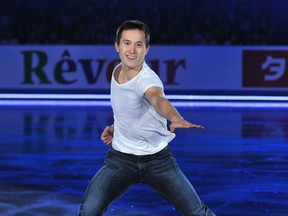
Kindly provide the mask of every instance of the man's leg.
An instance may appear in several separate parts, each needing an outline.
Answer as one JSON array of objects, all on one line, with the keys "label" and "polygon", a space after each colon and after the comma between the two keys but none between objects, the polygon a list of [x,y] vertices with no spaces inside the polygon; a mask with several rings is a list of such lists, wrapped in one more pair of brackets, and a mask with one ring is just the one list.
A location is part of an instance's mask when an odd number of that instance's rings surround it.
[{"label": "man's leg", "polygon": [[166,152],[166,154],[159,157],[155,160],[147,162],[145,166],[146,170],[144,178],[144,183],[146,183],[157,191],[167,200],[179,211],[186,216],[215,216],[215,214],[206,206],[202,203],[193,187],[189,181],[180,169],[171,154]]},{"label": "man's leg", "polygon": [[123,166],[121,159],[110,155],[106,158],[103,166],[92,179],[87,188],[78,216],[101,216],[107,209],[111,202],[119,197],[133,184],[137,182],[137,177],[132,173],[125,167],[126,165]]}]

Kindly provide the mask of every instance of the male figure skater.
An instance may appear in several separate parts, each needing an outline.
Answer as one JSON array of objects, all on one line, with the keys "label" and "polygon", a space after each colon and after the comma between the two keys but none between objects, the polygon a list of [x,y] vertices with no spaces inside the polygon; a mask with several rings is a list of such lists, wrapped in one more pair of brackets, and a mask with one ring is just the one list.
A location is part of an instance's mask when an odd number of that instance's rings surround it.
[{"label": "male figure skater", "polygon": [[[111,202],[118,198],[132,185],[138,183],[143,183],[148,185],[154,189],[173,205],[180,212],[186,216],[216,216],[207,206],[202,203],[193,187],[178,166],[170,151],[168,144],[175,136],[174,131],[177,128],[193,128],[202,129],[202,126],[193,124],[183,119],[178,112],[165,97],[162,83],[154,71],[153,72],[145,62],[145,57],[149,50],[150,33],[148,27],[142,22],[135,20],[131,20],[124,23],[117,29],[115,47],[120,57],[121,63],[115,67],[112,75],[111,84],[111,101],[114,117],[114,124],[105,128],[101,136],[101,140],[110,147],[108,154],[102,167],[93,178],[89,184],[79,212],[79,216],[101,216],[107,209]],[[171,122],[169,131],[166,126],[167,120]]]}]

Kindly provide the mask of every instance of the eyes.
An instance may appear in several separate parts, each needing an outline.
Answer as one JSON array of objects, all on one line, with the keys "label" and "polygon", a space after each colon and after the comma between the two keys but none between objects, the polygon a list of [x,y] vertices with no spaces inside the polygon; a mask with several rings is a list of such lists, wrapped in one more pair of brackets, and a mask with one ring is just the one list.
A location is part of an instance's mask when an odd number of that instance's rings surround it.
[{"label": "eyes", "polygon": [[[124,40],[122,43],[127,47],[131,46],[132,44],[132,42],[127,40]],[[142,48],[144,45],[144,43],[142,42],[136,42],[135,46],[138,48]]]}]

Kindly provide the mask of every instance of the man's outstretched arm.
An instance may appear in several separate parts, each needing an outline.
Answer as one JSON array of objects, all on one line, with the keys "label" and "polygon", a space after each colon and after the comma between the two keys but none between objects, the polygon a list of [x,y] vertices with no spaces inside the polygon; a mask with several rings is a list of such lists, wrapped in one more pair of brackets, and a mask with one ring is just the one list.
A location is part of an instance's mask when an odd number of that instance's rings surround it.
[{"label": "man's outstretched arm", "polygon": [[179,113],[175,107],[166,99],[164,93],[162,89],[158,87],[151,87],[145,92],[145,96],[149,101],[151,104],[160,115],[170,121],[171,123],[169,127],[171,132],[174,132],[176,128],[195,128],[200,129],[204,128],[203,126],[199,125],[193,124],[185,120],[184,119]]}]

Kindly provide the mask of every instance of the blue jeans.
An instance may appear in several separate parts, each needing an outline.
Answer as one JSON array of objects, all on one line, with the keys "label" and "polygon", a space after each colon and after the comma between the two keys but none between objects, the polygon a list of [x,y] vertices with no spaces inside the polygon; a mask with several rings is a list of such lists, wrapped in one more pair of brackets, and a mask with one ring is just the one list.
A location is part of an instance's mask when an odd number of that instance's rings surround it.
[{"label": "blue jeans", "polygon": [[138,156],[122,153],[112,148],[109,149],[108,154],[102,167],[93,178],[89,184],[78,215],[81,216],[101,216],[107,209],[111,202],[118,198],[127,191],[130,186],[137,183],[143,183],[148,185],[154,189],[168,201],[180,212],[186,216],[215,216],[215,214],[206,206],[202,203],[193,187],[178,166],[173,157],[168,146],[156,154],[143,156]]}]

